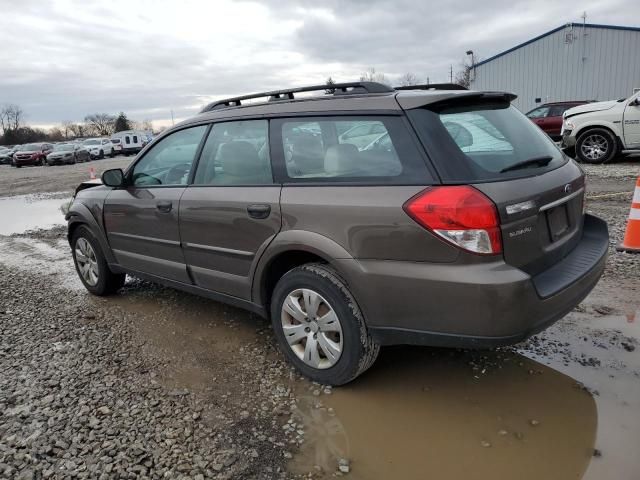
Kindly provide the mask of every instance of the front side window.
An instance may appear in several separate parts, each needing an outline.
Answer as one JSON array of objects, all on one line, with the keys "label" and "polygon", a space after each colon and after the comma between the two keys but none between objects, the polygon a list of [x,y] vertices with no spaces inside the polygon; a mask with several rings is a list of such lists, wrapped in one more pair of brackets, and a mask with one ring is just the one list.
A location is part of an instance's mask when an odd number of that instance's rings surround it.
[{"label": "front side window", "polygon": [[180,185],[186,185],[198,147],[207,127],[202,125],[177,131],[163,138],[136,163],[131,174],[132,183],[137,186]]},{"label": "front side window", "polygon": [[194,184],[227,186],[234,185],[261,185],[273,183],[269,151],[268,132],[268,120],[248,120],[227,122],[215,124],[212,128],[203,149],[194,179]]},{"label": "front side window", "polygon": [[133,138],[133,142],[136,143],[138,142],[137,136],[134,135]]},{"label": "front side window", "polygon": [[384,183],[403,181],[425,183],[427,175],[426,166],[403,122],[399,117],[319,117],[310,119],[289,119],[280,121],[281,138],[286,167],[286,175],[291,179],[302,181],[370,181],[373,177]]}]

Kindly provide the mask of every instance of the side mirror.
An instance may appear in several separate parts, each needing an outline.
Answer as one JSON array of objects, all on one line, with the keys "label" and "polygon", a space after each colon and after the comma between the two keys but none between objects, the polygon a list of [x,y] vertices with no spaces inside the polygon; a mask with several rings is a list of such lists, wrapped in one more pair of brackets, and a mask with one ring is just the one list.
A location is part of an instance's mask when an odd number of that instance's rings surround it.
[{"label": "side mirror", "polygon": [[111,169],[104,171],[101,177],[102,182],[105,186],[114,187],[123,187],[125,183],[124,174],[123,170],[119,168],[115,169]]},{"label": "side mirror", "polygon": [[640,97],[637,97],[632,103],[631,101],[631,105],[636,106],[640,106]]}]

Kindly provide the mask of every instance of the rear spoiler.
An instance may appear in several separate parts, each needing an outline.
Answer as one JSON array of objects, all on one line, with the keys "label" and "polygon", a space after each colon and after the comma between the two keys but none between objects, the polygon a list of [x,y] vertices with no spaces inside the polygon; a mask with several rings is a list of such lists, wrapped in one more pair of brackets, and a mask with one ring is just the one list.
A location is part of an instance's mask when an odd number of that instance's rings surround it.
[{"label": "rear spoiler", "polygon": [[433,95],[410,95],[412,96],[397,95],[396,98],[401,107],[406,110],[423,107],[429,105],[455,104],[459,102],[479,101],[512,102],[518,96],[510,92],[490,91],[458,91],[452,92],[442,91],[442,95],[438,95],[435,91]]}]

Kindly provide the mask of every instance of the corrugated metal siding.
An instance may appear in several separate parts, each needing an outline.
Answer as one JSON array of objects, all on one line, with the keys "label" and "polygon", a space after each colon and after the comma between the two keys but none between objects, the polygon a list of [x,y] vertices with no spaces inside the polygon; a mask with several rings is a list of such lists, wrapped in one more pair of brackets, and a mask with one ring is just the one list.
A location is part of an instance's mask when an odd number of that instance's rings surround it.
[{"label": "corrugated metal siding", "polygon": [[[589,27],[573,26],[556,32],[476,67],[471,88],[481,90],[505,90],[519,95],[513,104],[525,112],[537,106],[535,99],[540,98],[542,102],[573,100],[609,100],[630,96],[635,88],[640,88],[640,32]],[[565,35],[572,32],[574,39],[569,43],[565,43]]]}]

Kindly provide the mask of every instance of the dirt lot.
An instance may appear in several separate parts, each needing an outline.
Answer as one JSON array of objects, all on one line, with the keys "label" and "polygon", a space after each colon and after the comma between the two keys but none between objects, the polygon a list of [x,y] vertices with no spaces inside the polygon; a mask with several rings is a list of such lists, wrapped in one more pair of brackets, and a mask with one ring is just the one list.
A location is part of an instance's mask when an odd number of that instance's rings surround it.
[{"label": "dirt lot", "polygon": [[[119,295],[104,299],[89,296],[75,275],[57,207],[79,181],[88,177],[89,165],[98,171],[128,164],[125,157],[65,167],[0,168],[0,198],[0,218],[0,478],[335,478],[341,458],[350,465],[347,477],[358,479],[420,478],[537,479],[638,479],[640,472],[640,258],[618,252],[612,247],[622,238],[639,163],[625,163],[588,167],[588,210],[609,221],[612,246],[605,275],[590,297],[552,328],[513,348],[479,351],[397,347],[384,349],[372,370],[351,385],[334,390],[299,379],[278,354],[268,323],[244,311],[130,278]],[[36,232],[16,233],[38,226],[54,227]]]}]

